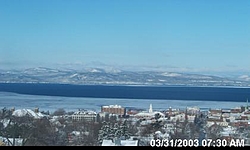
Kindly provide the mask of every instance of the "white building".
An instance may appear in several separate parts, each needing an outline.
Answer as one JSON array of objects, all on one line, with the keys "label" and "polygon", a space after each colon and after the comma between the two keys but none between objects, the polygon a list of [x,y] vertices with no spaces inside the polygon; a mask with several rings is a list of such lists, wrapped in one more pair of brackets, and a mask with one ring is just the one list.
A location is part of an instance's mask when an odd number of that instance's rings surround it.
[{"label": "white building", "polygon": [[150,104],[149,110],[145,112],[140,112],[136,114],[135,115],[136,118],[145,119],[150,119],[154,118],[156,114],[159,114],[161,118],[165,118],[165,114],[164,114],[161,112],[157,111],[153,111],[152,104]]},{"label": "white building", "polygon": [[78,111],[73,113],[71,117],[72,117],[72,120],[77,121],[95,121],[97,116],[97,113],[93,111],[81,110],[83,111]]}]

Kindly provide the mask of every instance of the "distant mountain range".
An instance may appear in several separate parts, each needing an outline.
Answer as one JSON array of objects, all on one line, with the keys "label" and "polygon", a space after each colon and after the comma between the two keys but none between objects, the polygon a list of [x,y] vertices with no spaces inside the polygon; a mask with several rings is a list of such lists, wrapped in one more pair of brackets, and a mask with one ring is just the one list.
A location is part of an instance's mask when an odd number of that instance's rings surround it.
[{"label": "distant mountain range", "polygon": [[214,76],[209,75],[193,74],[172,72],[150,71],[127,71],[116,69],[89,68],[77,70],[73,69],[57,69],[41,67],[36,67],[38,68],[34,68],[15,70],[1,70],[0,75],[0,82],[3,83],[49,83],[72,84],[76,84],[99,85],[126,85],[141,86],[145,85],[150,86],[231,86],[250,87],[250,81],[248,76],[242,76],[238,78],[230,78]]}]

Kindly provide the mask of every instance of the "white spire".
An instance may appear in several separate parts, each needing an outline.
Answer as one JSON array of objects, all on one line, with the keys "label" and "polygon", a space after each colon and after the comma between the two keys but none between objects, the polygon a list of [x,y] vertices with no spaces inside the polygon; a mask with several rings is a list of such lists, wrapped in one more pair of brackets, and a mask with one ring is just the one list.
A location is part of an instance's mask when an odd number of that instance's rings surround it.
[{"label": "white spire", "polygon": [[149,111],[149,113],[152,113],[153,112],[152,105],[153,104],[150,104]]}]

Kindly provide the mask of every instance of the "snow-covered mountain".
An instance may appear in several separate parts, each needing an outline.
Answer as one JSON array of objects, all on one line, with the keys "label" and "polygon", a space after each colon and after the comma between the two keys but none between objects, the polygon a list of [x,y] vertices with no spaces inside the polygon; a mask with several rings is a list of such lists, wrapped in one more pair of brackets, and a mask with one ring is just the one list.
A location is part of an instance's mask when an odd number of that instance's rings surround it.
[{"label": "snow-covered mountain", "polygon": [[85,84],[124,85],[146,85],[159,86],[176,85],[199,86],[250,86],[249,76],[245,75],[238,78],[230,78],[198,74],[193,74],[173,72],[149,71],[126,71],[118,69],[112,68],[86,68],[77,70],[75,69],[59,69],[40,67],[32,68],[20,70],[1,70],[0,75],[0,82],[3,83],[49,83],[72,84]]}]

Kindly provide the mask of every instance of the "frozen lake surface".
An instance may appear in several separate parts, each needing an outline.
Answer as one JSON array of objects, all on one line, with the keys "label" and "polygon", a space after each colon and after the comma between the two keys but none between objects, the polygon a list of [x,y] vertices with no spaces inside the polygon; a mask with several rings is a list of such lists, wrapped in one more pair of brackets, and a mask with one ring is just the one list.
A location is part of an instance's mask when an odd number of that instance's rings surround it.
[{"label": "frozen lake surface", "polygon": [[245,106],[248,104],[245,102],[230,102],[222,101],[190,100],[167,100],[145,99],[129,99],[107,98],[98,98],[76,97],[71,97],[51,96],[29,95],[20,94],[5,92],[0,92],[0,107],[1,109],[5,107],[7,108],[11,108],[15,107],[15,109],[28,108],[30,109],[39,108],[40,111],[48,111],[52,112],[60,108],[62,108],[67,111],[76,111],[79,109],[93,110],[99,112],[101,111],[101,106],[106,105],[121,105],[122,107],[131,108],[129,107],[143,109],[147,110],[150,104],[152,104],[154,110],[165,110],[170,107],[175,108],[185,109],[187,107],[192,107],[196,106],[202,109],[206,109],[213,108],[213,109],[220,108],[233,108],[241,106]]}]

